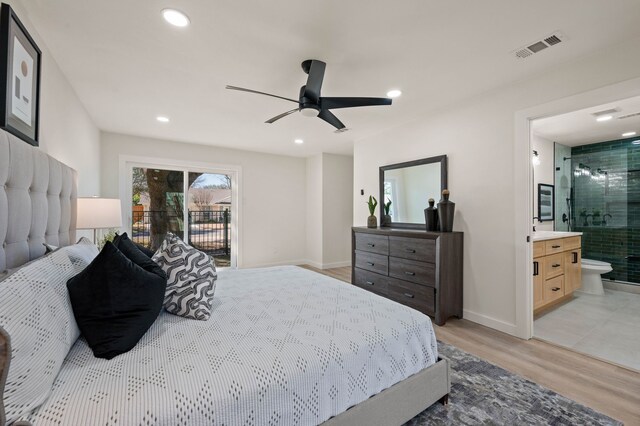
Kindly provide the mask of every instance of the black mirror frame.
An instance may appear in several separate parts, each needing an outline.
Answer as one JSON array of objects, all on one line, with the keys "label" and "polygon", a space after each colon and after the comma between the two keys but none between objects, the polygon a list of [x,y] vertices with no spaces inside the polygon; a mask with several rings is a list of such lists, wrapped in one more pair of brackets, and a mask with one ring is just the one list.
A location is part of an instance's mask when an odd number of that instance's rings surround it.
[{"label": "black mirror frame", "polygon": [[[382,224],[382,218],[384,214],[384,175],[385,171],[427,164],[440,163],[441,169],[441,191],[448,188],[447,185],[447,155],[441,155],[407,162],[406,162],[382,166],[379,169],[379,196],[380,216],[379,218]],[[414,229],[420,229],[425,230],[427,226],[423,223],[410,223],[394,222],[389,225],[381,225],[381,227],[391,228]],[[426,200],[425,201],[425,208],[427,207]]]}]

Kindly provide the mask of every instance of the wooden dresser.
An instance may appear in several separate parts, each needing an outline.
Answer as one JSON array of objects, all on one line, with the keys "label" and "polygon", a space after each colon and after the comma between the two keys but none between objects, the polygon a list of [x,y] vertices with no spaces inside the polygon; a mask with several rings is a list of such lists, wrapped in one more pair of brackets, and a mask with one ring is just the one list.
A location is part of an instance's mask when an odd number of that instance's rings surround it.
[{"label": "wooden dresser", "polygon": [[571,298],[573,292],[581,287],[581,236],[571,236],[569,237],[534,241],[533,245],[534,305],[534,313],[537,313],[551,306]]},{"label": "wooden dresser", "polygon": [[450,316],[463,317],[463,233],[457,232],[445,233],[403,229],[352,227],[352,284],[415,309],[435,318],[435,324],[443,325]]}]

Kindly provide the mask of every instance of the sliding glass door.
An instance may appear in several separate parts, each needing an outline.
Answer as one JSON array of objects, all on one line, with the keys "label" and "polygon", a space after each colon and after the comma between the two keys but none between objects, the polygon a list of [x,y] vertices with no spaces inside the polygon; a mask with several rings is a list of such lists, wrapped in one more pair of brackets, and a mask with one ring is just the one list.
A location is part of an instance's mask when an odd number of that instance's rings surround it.
[{"label": "sliding glass door", "polygon": [[153,250],[158,248],[168,232],[174,233],[190,245],[214,257],[218,266],[236,266],[236,257],[237,249],[234,245],[237,222],[234,216],[234,173],[213,170],[207,171],[197,171],[186,168],[162,168],[151,165],[128,163],[129,181],[128,187],[131,197],[129,223],[132,240]]}]

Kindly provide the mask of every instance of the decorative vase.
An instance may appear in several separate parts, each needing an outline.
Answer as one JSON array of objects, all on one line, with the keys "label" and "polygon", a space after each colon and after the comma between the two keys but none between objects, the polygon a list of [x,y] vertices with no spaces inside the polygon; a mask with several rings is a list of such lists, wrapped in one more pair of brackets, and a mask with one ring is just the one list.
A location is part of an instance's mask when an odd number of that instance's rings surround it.
[{"label": "decorative vase", "polygon": [[391,215],[386,214],[382,216],[382,226],[389,226],[392,224],[392,220]]},{"label": "decorative vase", "polygon": [[428,201],[429,207],[424,209],[426,228],[427,231],[434,232],[438,231],[438,209],[434,207],[435,201],[432,197]]},{"label": "decorative vase", "polygon": [[448,189],[442,190],[442,198],[438,205],[438,216],[440,224],[440,228],[441,232],[452,232],[453,228],[455,208],[455,203],[448,200],[450,193]]},{"label": "decorative vase", "polygon": [[367,223],[367,227],[370,228],[377,228],[377,219],[375,215],[370,215],[368,218]]}]

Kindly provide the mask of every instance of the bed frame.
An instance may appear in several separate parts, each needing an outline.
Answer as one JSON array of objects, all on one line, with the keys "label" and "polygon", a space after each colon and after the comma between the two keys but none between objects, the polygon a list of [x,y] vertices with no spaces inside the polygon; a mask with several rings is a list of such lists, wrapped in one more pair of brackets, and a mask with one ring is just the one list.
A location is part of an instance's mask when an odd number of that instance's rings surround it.
[{"label": "bed frame", "polygon": [[[77,190],[76,171],[4,131],[0,130],[0,282],[5,269],[16,268],[45,254],[44,242],[61,247],[75,243],[76,208]],[[448,360],[439,358],[438,362],[323,423],[324,426],[381,425],[402,425],[436,402],[447,403],[451,385]],[[6,423],[3,401],[3,394],[11,359],[10,337],[0,326],[0,426]]]}]

